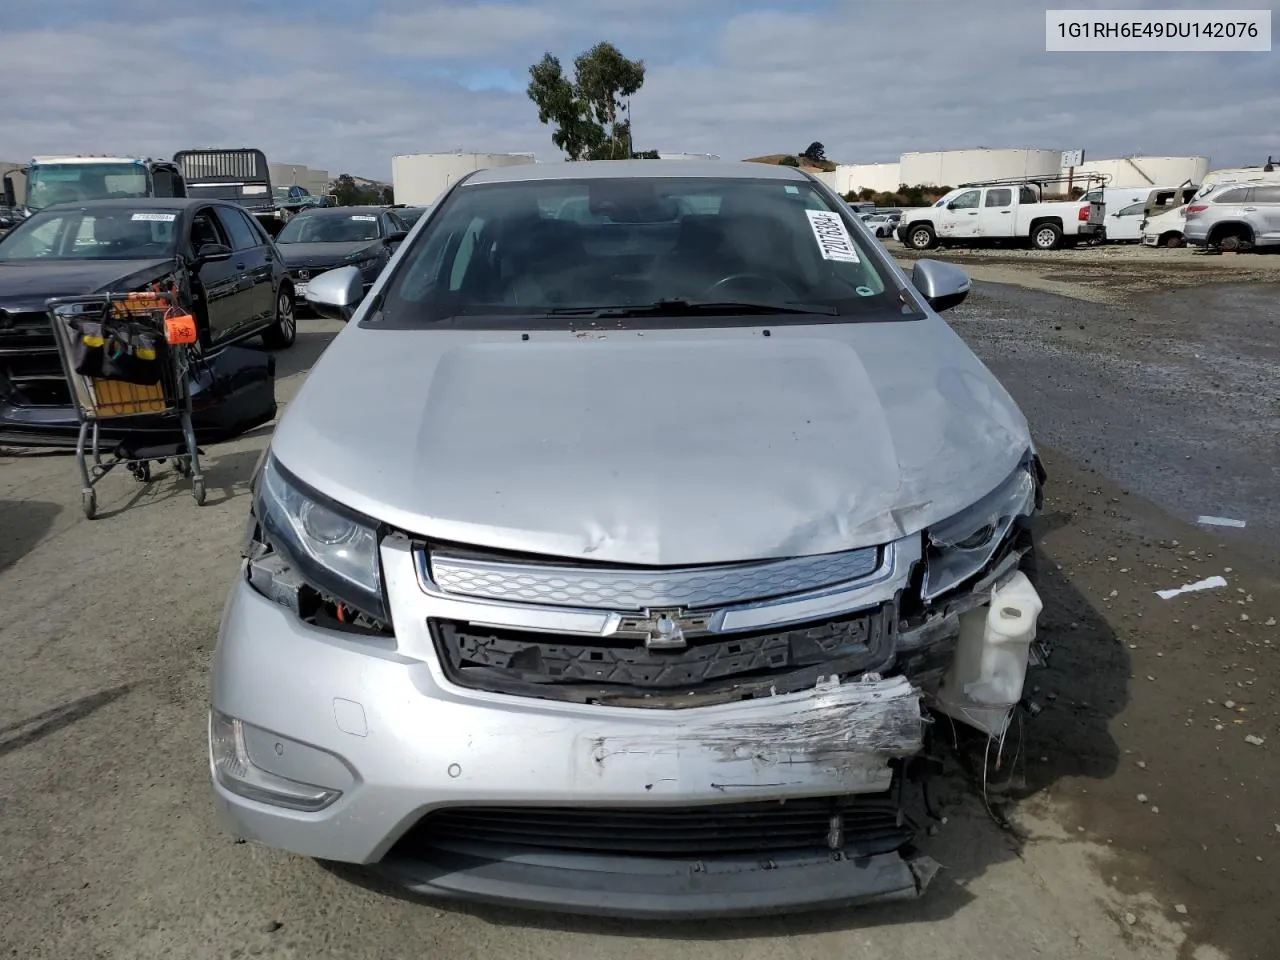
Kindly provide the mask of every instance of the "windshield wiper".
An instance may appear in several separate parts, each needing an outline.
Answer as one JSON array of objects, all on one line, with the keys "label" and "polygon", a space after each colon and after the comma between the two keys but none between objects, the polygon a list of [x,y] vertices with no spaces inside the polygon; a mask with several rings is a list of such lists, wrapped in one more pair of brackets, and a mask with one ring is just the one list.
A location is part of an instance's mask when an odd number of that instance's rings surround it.
[{"label": "windshield wiper", "polygon": [[657,316],[720,315],[802,314],[836,316],[839,312],[833,307],[821,304],[777,303],[746,301],[706,301],[667,297],[648,304],[601,307],[571,307],[553,308],[546,311],[547,315],[598,319]]}]

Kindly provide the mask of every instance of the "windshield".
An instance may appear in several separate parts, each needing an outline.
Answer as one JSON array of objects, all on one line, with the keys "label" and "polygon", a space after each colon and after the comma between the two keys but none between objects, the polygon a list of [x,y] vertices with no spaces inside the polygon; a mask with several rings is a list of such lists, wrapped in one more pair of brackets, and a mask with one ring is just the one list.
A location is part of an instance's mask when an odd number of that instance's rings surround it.
[{"label": "windshield", "polygon": [[65,260],[161,259],[175,255],[177,211],[150,209],[141,211],[119,208],[92,212],[82,210],[48,211],[34,215],[15,228],[0,245],[0,261]]},{"label": "windshield", "polygon": [[151,192],[148,174],[144,166],[131,163],[94,163],[68,164],[35,164],[28,170],[27,205],[30,210],[38,210],[55,204],[103,199],[120,199],[148,197]]},{"label": "windshield", "polygon": [[378,216],[370,214],[348,214],[344,215],[304,215],[295,217],[286,224],[275,239],[275,243],[348,243],[377,240],[379,236]]},{"label": "windshield", "polygon": [[390,278],[382,316],[391,323],[450,322],[456,326],[486,326],[503,317],[563,317],[565,329],[585,310],[651,306],[674,301],[776,305],[781,313],[860,315],[902,313],[897,289],[881,272],[853,228],[854,217],[842,202],[836,206],[813,184],[772,179],[651,177],[623,179],[545,180],[461,186],[451,193]]}]

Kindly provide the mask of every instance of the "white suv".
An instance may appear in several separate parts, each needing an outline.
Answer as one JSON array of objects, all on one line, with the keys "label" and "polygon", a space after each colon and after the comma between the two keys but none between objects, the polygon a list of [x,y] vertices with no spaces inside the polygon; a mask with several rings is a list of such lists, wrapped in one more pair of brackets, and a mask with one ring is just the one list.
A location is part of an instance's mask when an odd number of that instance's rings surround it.
[{"label": "white suv", "polygon": [[1198,198],[1187,206],[1184,233],[1187,243],[1195,246],[1216,248],[1224,252],[1233,252],[1245,249],[1280,245],[1280,184],[1227,184]]}]

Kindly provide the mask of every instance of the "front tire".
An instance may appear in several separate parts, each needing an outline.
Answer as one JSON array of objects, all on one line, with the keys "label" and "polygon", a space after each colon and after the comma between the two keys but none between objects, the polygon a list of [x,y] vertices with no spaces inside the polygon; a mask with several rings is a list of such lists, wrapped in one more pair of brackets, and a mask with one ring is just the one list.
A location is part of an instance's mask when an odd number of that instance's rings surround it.
[{"label": "front tire", "polygon": [[1168,233],[1160,238],[1159,245],[1166,248],[1179,248],[1183,246],[1185,242],[1183,236],[1178,233]]},{"label": "front tire", "polygon": [[910,226],[906,234],[906,245],[915,250],[931,250],[937,246],[937,239],[936,234],[932,227],[926,224]]},{"label": "front tire", "polygon": [[262,338],[266,348],[274,350],[285,349],[293,345],[296,339],[297,324],[293,293],[289,285],[281,284],[277,291],[275,316],[272,326],[265,331]]},{"label": "front tire", "polygon": [[1056,250],[1061,244],[1063,235],[1061,228],[1052,223],[1043,223],[1035,227],[1031,233],[1031,243],[1036,250],[1048,251]]}]

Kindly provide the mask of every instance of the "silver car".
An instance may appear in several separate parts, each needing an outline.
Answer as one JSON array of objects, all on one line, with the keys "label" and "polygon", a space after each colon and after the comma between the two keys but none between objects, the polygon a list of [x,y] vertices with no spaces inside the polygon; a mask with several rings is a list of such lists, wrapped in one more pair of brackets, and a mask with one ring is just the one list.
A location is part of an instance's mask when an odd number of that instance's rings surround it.
[{"label": "silver car", "polygon": [[1230,183],[1205,193],[1193,200],[1185,209],[1186,215],[1183,235],[1189,246],[1212,247],[1227,252],[1280,245],[1280,183]]},{"label": "silver car", "polygon": [[1005,390],[937,313],[965,299],[970,281],[956,267],[919,260],[910,281],[839,198],[814,177],[787,167],[708,161],[618,161],[534,165],[479,171],[459,181],[433,206],[363,300],[358,269],[340,268],[313,279],[307,298],[318,311],[350,321],[323,354],[282,418],[255,475],[243,562],[225,607],[213,669],[208,756],[218,807],[233,834],[309,857],[367,865],[420,893],[576,912],[656,917],[747,914],[920,896],[937,866],[914,848],[930,715],[945,714],[998,742],[1020,697],[1041,606],[1024,564],[1043,477],[1025,420]]}]

